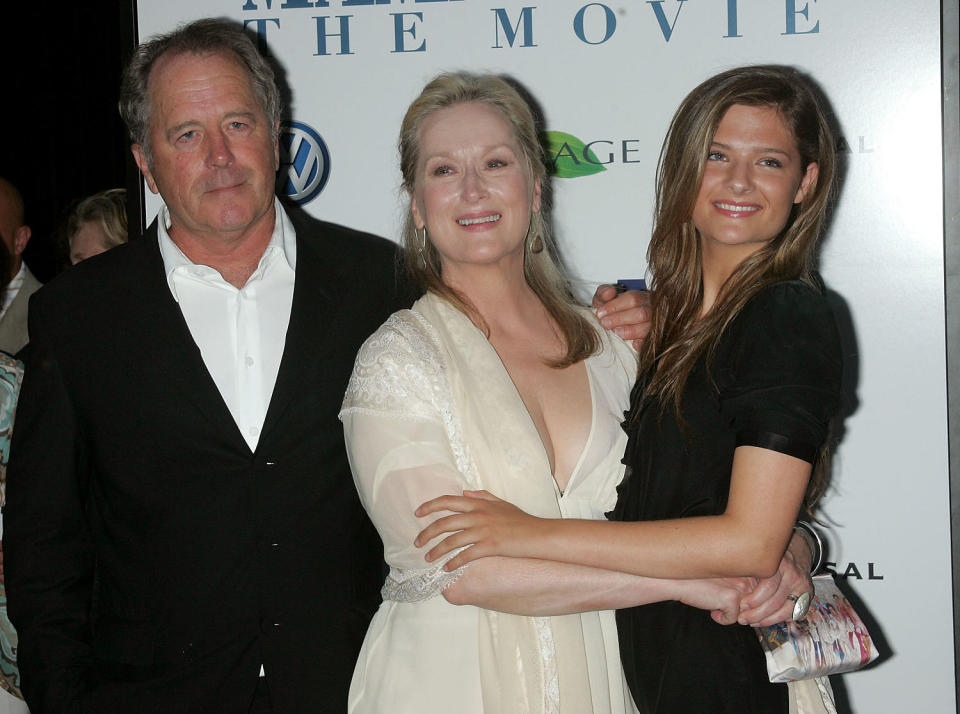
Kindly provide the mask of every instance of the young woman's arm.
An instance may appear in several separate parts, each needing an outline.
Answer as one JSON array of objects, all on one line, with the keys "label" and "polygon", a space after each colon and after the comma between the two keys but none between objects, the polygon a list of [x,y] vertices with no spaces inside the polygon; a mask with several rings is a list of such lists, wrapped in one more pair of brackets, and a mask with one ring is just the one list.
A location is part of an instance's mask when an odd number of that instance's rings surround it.
[{"label": "young woman's arm", "polygon": [[722,515],[643,522],[609,522],[536,518],[484,492],[461,496],[444,496],[424,503],[416,512],[418,518],[448,510],[456,513],[437,519],[419,534],[414,544],[421,547],[442,534],[452,533],[426,553],[428,563],[458,548],[466,548],[444,565],[452,570],[478,558],[500,556],[546,559],[656,578],[709,578],[747,576],[766,578],[776,573],[791,535],[811,471],[810,464],[793,456],[745,445],[735,450],[728,506]]}]

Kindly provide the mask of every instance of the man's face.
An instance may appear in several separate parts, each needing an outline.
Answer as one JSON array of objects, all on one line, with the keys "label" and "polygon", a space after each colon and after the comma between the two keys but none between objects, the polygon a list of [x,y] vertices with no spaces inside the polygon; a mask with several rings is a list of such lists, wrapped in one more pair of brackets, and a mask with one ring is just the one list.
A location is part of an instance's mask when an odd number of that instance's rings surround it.
[{"label": "man's face", "polygon": [[237,240],[272,217],[275,176],[279,161],[277,143],[268,120],[254,94],[248,74],[238,61],[226,56],[186,54],[160,57],[151,71],[148,87],[151,101],[150,136],[153,162],[148,166],[141,146],[133,145],[134,156],[151,190],[161,195],[170,211],[172,237],[182,230],[197,238]]},{"label": "man's face", "polygon": [[30,228],[23,223],[23,217],[22,203],[15,191],[4,179],[0,178],[0,237],[10,256],[11,278],[17,274],[21,264],[21,256],[31,236]]}]

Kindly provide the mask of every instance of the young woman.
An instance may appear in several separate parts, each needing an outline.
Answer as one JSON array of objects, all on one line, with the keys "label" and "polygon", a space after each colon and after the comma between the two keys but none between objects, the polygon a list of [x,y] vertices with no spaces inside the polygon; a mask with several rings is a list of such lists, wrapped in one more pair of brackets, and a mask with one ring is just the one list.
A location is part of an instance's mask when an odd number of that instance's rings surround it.
[{"label": "young woman", "polygon": [[429,83],[407,111],[400,133],[401,168],[411,205],[404,239],[409,268],[427,293],[411,309],[394,314],[361,348],[341,412],[351,465],[362,502],[381,535],[390,572],[383,590],[384,600],[367,633],[350,689],[349,712],[496,714],[624,714],[634,711],[619,659],[613,608],[663,600],[682,600],[731,621],[737,618],[741,587],[708,580],[655,580],[606,569],[529,559],[489,558],[468,568],[444,570],[442,561],[427,565],[412,541],[424,524],[412,511],[424,499],[466,489],[490,489],[540,517],[600,519],[615,503],[625,436],[619,425],[635,373],[635,356],[621,341],[600,329],[590,312],[578,306],[555,262],[543,201],[546,170],[530,107],[509,83],[496,76],[443,75]]},{"label": "young woman", "polygon": [[[839,341],[831,311],[813,267],[814,251],[832,190],[835,163],[833,139],[809,82],[792,68],[763,66],[734,69],[706,80],[686,98],[674,116],[659,162],[655,229],[647,254],[654,287],[652,332],[640,351],[640,378],[633,391],[625,461],[627,468],[611,523],[536,518],[485,493],[435,499],[417,510],[419,516],[451,510],[417,536],[421,547],[441,534],[454,532],[426,553],[430,562],[468,545],[444,565],[451,570],[488,556],[543,558],[657,578],[698,578],[740,575],[768,576],[776,569],[805,498],[808,508],[822,490],[821,457],[831,419],[839,408],[841,363]],[[704,613],[679,603],[666,602],[619,610],[617,619],[624,667],[637,704],[646,713],[788,712],[787,688],[767,682],[764,659],[753,631],[745,627],[721,627]]]}]

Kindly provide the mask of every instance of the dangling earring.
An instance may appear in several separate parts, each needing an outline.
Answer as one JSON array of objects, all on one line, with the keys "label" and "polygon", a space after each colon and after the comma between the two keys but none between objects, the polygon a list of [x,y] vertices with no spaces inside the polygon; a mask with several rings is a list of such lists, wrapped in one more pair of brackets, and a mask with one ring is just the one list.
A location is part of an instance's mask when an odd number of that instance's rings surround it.
[{"label": "dangling earring", "polygon": [[542,252],[544,248],[543,240],[538,233],[533,239],[530,246],[530,252],[536,254]]},{"label": "dangling earring", "polygon": [[[415,228],[415,235],[418,239],[420,244],[417,249],[418,253],[418,263],[420,268],[422,269],[426,267],[426,257],[425,255],[427,232],[425,225],[424,228],[419,230]],[[420,232],[422,229],[422,235]]]}]

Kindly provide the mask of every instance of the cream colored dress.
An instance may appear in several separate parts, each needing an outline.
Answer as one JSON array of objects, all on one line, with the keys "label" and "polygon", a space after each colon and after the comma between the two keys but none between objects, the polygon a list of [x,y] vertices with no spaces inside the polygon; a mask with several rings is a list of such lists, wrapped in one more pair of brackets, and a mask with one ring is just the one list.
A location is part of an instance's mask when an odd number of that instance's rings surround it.
[{"label": "cream colored dress", "polygon": [[450,605],[441,594],[463,571],[448,573],[424,560],[426,550],[413,547],[414,536],[430,521],[412,515],[418,504],[436,496],[483,488],[536,516],[600,519],[615,503],[625,436],[620,426],[637,364],[628,346],[602,331],[603,351],[585,360],[592,398],[592,424],[588,440],[563,495],[559,492],[538,432],[498,355],[481,332],[464,315],[436,296],[426,295],[410,309],[396,313],[361,347],[341,412],[349,457],[360,498],[381,535],[390,572],[383,590],[383,602],[369,627],[351,683],[348,711],[361,714],[629,714],[636,711],[622,675],[613,611],[551,617],[522,617],[474,607]]}]

